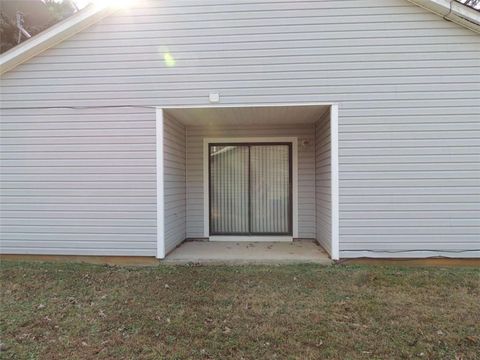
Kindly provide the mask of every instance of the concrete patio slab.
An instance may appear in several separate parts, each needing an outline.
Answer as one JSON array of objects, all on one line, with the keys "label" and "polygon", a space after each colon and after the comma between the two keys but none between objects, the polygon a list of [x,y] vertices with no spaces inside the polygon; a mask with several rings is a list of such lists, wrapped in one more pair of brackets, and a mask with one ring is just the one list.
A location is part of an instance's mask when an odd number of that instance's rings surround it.
[{"label": "concrete patio slab", "polygon": [[297,240],[293,242],[232,242],[186,241],[173,251],[161,262],[169,264],[186,264],[190,263],[211,264],[284,264],[313,263],[324,265],[330,265],[332,262],[327,253],[315,242],[311,240]]}]

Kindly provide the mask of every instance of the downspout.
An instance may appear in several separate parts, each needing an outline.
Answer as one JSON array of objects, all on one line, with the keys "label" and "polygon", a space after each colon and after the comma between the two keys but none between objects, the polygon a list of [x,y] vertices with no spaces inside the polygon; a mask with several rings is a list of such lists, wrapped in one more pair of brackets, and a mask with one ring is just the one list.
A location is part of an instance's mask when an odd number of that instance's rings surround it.
[{"label": "downspout", "polygon": [[446,21],[450,21],[467,28],[477,33],[480,33],[480,12],[454,0],[407,0],[410,2],[440,16]]},{"label": "downspout", "polygon": [[453,20],[449,19],[449,15],[450,17],[452,13],[452,4],[454,0],[450,0],[449,6],[449,10],[447,14],[443,16],[443,19],[447,21],[451,21]]},{"label": "downspout", "polygon": [[466,27],[475,32],[480,33],[480,12],[476,10],[468,8],[468,7],[454,0],[450,0],[448,13],[444,17],[445,20],[453,22]]}]

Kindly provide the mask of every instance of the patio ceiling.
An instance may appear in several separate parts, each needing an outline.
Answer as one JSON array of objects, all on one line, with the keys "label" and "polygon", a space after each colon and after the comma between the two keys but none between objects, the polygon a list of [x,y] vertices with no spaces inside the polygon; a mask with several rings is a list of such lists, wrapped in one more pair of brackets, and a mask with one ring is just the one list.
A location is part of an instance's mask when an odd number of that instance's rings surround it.
[{"label": "patio ceiling", "polygon": [[329,106],[325,105],[301,105],[297,106],[272,106],[250,107],[219,107],[197,108],[182,108],[166,109],[164,110],[186,126],[231,127],[240,125],[244,126],[287,125],[305,125],[314,123],[328,110]]}]

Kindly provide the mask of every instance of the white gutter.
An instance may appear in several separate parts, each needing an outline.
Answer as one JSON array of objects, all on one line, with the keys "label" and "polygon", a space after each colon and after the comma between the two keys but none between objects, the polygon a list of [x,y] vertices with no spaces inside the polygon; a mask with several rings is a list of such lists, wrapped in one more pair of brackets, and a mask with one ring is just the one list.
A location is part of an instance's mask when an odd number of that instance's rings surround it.
[{"label": "white gutter", "polygon": [[91,5],[86,8],[78,12],[66,19],[56,24],[44,31],[8,51],[0,56],[0,75],[4,74],[24,62],[39,54],[49,48],[72,36],[100,20],[114,11],[113,7],[105,6],[102,7]]},{"label": "white gutter", "polygon": [[462,4],[454,0],[407,0],[412,3],[443,17],[445,19],[467,28],[475,32],[480,33],[480,12]]}]

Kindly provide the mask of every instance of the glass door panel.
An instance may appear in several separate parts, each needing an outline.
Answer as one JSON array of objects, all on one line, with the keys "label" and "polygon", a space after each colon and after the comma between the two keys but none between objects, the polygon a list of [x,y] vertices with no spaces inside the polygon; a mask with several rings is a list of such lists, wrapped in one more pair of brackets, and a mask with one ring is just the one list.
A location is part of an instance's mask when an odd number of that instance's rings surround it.
[{"label": "glass door panel", "polygon": [[288,145],[263,145],[259,146],[253,145],[250,148],[250,190],[250,201],[251,205],[250,222],[250,232],[253,234],[288,234],[290,230],[290,153]]},{"label": "glass door panel", "polygon": [[249,234],[249,201],[248,197],[249,189],[248,175],[249,169],[249,150],[248,146],[227,145],[225,146],[210,146],[210,233],[219,235],[222,234]]}]

